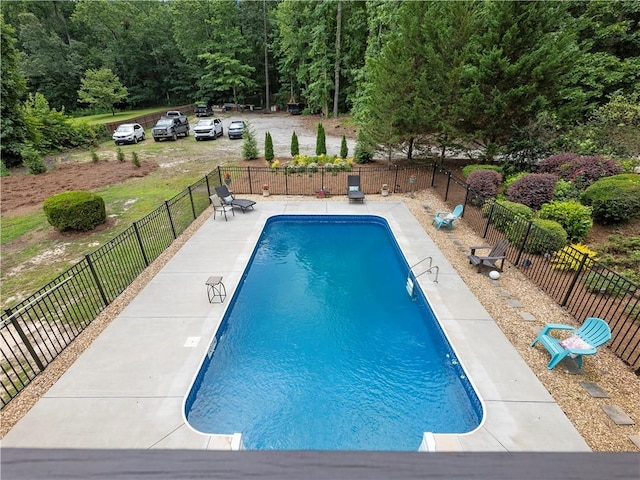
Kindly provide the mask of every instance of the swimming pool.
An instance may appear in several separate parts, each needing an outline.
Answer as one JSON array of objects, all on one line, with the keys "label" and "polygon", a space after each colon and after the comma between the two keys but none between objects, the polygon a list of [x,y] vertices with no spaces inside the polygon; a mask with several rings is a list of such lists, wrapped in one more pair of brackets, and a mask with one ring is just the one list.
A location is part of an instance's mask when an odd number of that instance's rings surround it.
[{"label": "swimming pool", "polygon": [[418,450],[423,432],[462,433],[475,429],[483,418],[481,405],[419,288],[411,299],[405,288],[408,266],[385,220],[376,216],[287,215],[270,217],[185,402],[185,414],[190,425],[200,432],[222,434],[241,432],[246,449],[409,450]]}]

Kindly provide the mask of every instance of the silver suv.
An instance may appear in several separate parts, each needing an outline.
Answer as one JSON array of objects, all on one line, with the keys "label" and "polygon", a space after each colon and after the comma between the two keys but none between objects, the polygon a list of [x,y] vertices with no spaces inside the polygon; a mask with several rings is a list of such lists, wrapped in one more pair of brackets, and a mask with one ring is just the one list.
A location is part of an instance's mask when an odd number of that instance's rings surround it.
[{"label": "silver suv", "polygon": [[228,127],[228,135],[229,139],[242,139],[244,130],[244,122],[241,120],[232,120]]}]

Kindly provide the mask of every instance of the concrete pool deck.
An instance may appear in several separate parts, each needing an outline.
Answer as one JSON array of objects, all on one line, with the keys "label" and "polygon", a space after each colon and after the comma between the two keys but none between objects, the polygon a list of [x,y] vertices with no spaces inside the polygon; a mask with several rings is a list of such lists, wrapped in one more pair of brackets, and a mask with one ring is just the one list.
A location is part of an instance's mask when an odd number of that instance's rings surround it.
[{"label": "concrete pool deck", "polygon": [[[229,221],[211,216],[65,373],[3,439],[2,447],[122,449],[230,449],[233,438],[227,435],[207,435],[196,432],[185,423],[182,411],[184,399],[239,281],[264,225],[269,216],[280,214],[376,214],[386,218],[410,266],[430,255],[439,267],[438,284],[430,274],[419,276],[418,281],[483,403],[486,417],[480,427],[467,435],[429,435],[429,448],[438,451],[509,451],[586,452],[590,448],[523,360],[403,202],[388,201],[359,204],[331,201],[291,201],[258,202],[256,210],[229,216]],[[209,304],[204,283],[210,275],[223,275],[228,296],[224,304]]]}]

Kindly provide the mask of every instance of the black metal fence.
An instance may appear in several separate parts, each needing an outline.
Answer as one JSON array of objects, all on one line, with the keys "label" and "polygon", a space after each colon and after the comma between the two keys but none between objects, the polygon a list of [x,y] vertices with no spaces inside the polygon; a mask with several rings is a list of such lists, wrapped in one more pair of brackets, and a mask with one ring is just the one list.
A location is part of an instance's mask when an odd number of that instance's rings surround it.
[{"label": "black metal fence", "polygon": [[7,309],[1,315],[0,324],[1,382],[0,397],[2,408],[54,360],[96,317],[107,306],[131,284],[139,274],[165,250],[208,206],[212,179],[218,186],[220,173],[215,171],[187,188],[115,237],[17,305]]},{"label": "black metal fence", "polygon": [[613,339],[607,346],[640,373],[640,287],[569,246],[562,250],[562,258],[553,250],[543,251],[554,242],[545,231],[493,201],[477,207],[477,197],[464,182],[436,163],[419,167],[363,168],[355,167],[351,171],[321,168],[273,169],[266,167],[219,167],[163,204],[27,298],[3,312],[0,319],[0,400],[3,408],[50,363],[119,295],[208,207],[213,186],[222,184],[229,173],[229,186],[236,194],[257,194],[268,184],[269,193],[287,195],[315,195],[322,189],[330,194],[346,195],[347,176],[352,173],[361,175],[361,187],[365,194],[377,194],[385,183],[391,192],[410,192],[432,187],[449,205],[464,204],[464,221],[491,244],[506,236],[505,224],[509,226],[510,245],[506,257],[535,283],[578,319],[594,316],[606,319],[612,329]]},{"label": "black metal fence", "polygon": [[429,164],[421,167],[364,167],[356,166],[343,170],[338,168],[299,166],[295,168],[243,167],[219,167],[221,180],[229,175],[228,185],[235,193],[246,194],[260,194],[267,184],[270,194],[283,195],[316,195],[318,191],[323,190],[331,195],[347,195],[347,175],[361,175],[361,189],[366,194],[379,194],[383,185],[387,185],[389,191],[393,193],[410,192],[431,187],[435,165]]},{"label": "black metal fence", "polygon": [[606,320],[612,331],[612,340],[606,345],[640,375],[640,286],[623,277],[600,263],[590,259],[588,255],[570,246],[558,250],[557,239],[527,219],[513,212],[491,199],[486,203],[482,202],[466,183],[442,167],[436,167],[433,181],[435,190],[451,206],[461,203],[465,205],[463,216],[465,222],[491,245],[504,238],[510,241],[506,259],[511,263],[580,322],[589,317],[598,317]]}]

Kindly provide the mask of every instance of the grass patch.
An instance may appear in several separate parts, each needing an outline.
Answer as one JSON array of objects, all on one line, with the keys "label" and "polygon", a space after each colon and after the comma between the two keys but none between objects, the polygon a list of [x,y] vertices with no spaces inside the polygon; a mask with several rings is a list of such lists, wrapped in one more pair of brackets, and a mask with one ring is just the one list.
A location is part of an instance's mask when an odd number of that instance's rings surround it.
[{"label": "grass patch", "polygon": [[16,217],[2,219],[2,227],[0,230],[0,245],[6,244],[36,230],[41,230],[47,227],[48,223],[43,211],[39,211],[30,214]]},{"label": "grass patch", "polygon": [[167,107],[163,107],[159,108],[152,108],[120,112],[116,112],[114,115],[110,112],[100,114],[90,115],[79,117],[74,117],[71,121],[79,123],[86,123],[90,125],[108,123],[110,122],[121,121],[144,115],[165,111]]}]

